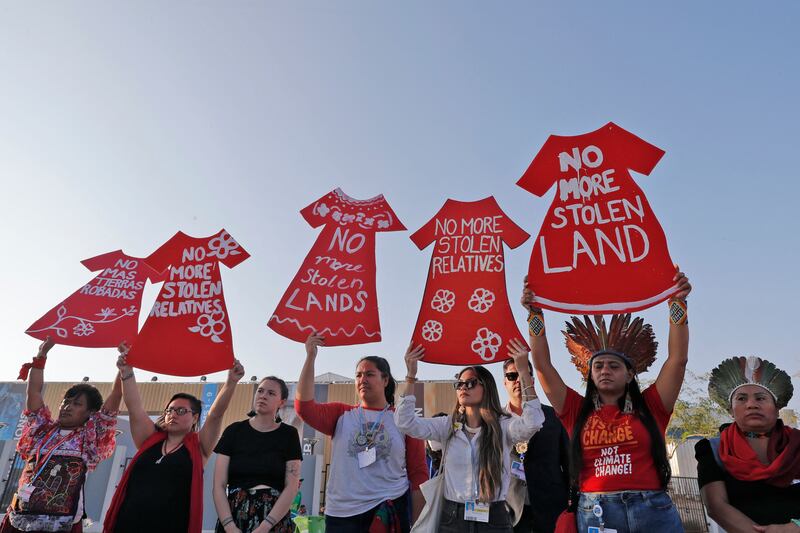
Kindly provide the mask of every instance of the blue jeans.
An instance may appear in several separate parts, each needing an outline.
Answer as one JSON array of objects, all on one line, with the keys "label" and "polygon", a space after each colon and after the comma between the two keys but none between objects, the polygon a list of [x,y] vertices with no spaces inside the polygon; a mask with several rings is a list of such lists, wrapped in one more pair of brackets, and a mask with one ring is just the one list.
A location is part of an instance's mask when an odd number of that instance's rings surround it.
[{"label": "blue jeans", "polygon": [[679,516],[668,494],[664,491],[626,491],[612,494],[592,493],[581,493],[576,513],[577,517],[578,533],[587,533],[590,526],[599,527],[601,522],[593,513],[594,506],[599,504],[602,509],[602,520],[606,528],[616,529],[618,533],[683,533],[684,529]]}]

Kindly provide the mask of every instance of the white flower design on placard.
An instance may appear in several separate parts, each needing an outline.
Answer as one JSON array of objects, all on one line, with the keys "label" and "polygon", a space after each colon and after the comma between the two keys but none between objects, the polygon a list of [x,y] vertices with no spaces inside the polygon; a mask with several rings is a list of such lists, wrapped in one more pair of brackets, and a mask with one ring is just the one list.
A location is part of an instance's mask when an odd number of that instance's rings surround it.
[{"label": "white flower design on placard", "polygon": [[241,253],[238,249],[240,245],[235,240],[232,236],[225,231],[224,231],[212,239],[207,243],[210,250],[207,255],[210,257],[216,256],[220,260],[227,258],[228,255],[237,255]]},{"label": "white flower design on placard", "polygon": [[495,301],[495,295],[487,289],[481,288],[474,289],[474,291],[469,300],[468,305],[469,309],[478,313],[485,313],[490,309]]},{"label": "white flower design on placard", "polygon": [[434,310],[443,313],[448,313],[455,306],[455,292],[445,289],[438,289],[431,300],[430,306]]},{"label": "white flower design on placard", "polygon": [[316,213],[323,217],[325,217],[330,212],[330,208],[324,203],[320,203],[315,206]]},{"label": "white flower design on placard", "polygon": [[442,337],[443,331],[443,326],[440,322],[433,320],[427,320],[423,325],[421,329],[421,334],[423,339],[429,342],[435,342],[439,341]]},{"label": "white flower design on placard", "polygon": [[502,344],[502,339],[499,334],[493,332],[486,327],[482,327],[476,331],[476,337],[472,342],[471,347],[472,351],[481,357],[485,361],[490,361],[494,360],[499,349]]},{"label": "white flower design on placard", "polygon": [[224,341],[218,336],[225,332],[227,326],[224,320],[226,314],[222,311],[215,311],[209,314],[203,314],[197,317],[197,325],[187,328],[192,332],[199,333],[204,337],[209,337],[214,343],[221,343]]},{"label": "white flower design on placard", "polygon": [[95,331],[95,329],[91,322],[87,322],[82,321],[74,326],[73,330],[73,334],[77,336],[87,336],[92,335]]}]

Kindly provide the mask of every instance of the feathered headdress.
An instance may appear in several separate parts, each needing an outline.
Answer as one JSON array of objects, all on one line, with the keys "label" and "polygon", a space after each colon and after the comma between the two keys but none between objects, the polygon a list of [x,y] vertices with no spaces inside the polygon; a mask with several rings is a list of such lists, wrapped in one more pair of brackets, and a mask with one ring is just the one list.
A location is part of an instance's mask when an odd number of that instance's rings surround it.
[{"label": "feathered headdress", "polygon": [[730,408],[733,395],[741,387],[747,385],[757,385],[767,390],[774,398],[778,409],[785,407],[793,395],[793,387],[789,375],[784,371],[777,368],[773,363],[755,356],[740,356],[724,360],[719,366],[712,370],[708,388],[709,396],[725,409]]},{"label": "feathered headdress", "polygon": [[594,315],[594,324],[589,316],[584,315],[583,320],[574,316],[566,324],[566,331],[562,331],[566,339],[566,346],[572,357],[572,361],[583,377],[587,379],[592,358],[598,355],[609,354],[619,356],[637,374],[645,372],[655,360],[657,344],[651,325],[645,324],[641,316],[631,320],[631,314],[617,314],[612,316],[608,329],[602,315]]}]

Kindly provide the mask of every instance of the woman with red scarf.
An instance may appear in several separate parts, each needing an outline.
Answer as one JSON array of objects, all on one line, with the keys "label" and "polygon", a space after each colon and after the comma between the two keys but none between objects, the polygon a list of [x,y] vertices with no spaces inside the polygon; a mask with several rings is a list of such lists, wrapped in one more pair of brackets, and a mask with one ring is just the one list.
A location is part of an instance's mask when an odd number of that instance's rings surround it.
[{"label": "woman with red scarf", "polygon": [[709,396],[730,412],[734,419],[734,423],[724,426],[719,437],[699,441],[695,447],[701,493],[709,515],[729,533],[747,532],[784,533],[800,533],[800,431],[786,426],[778,417],[780,409],[788,404],[793,392],[791,381],[787,373],[779,369],[771,362],[751,356],[727,359],[712,371],[709,386]]},{"label": "woman with red scarf", "polygon": [[229,371],[226,382],[211,407],[202,427],[198,429],[202,403],[191,394],[177,393],[171,398],[162,415],[154,424],[144,409],[131,367],[126,364],[127,346],[123,344],[120,348],[121,355],[117,363],[123,386],[123,395],[130,417],[131,434],[138,451],[127,467],[117,488],[104,521],[104,533],[140,533],[148,531],[164,533],[198,533],[202,532],[203,468],[211,455],[221,432],[223,416],[229,405],[237,382],[245,375],[242,366],[237,360]]}]

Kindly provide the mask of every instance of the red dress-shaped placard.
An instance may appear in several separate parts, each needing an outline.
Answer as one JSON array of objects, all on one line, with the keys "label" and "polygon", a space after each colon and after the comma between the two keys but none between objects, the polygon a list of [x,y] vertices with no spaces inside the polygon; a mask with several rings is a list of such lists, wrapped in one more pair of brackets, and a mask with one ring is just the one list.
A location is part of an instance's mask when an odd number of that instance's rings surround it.
[{"label": "red dress-shaped placard", "polygon": [[171,267],[155,303],[137,338],[130,349],[127,360],[131,366],[159,373],[180,376],[194,376],[230,369],[233,365],[233,346],[229,318],[224,298],[219,262],[231,269],[248,258],[249,254],[223,229],[218,234],[202,238],[195,238],[179,232],[146,259],[147,264],[158,271]]},{"label": "red dress-shaped placard", "polygon": [[140,258],[130,257],[119,250],[83,260],[82,264],[92,271],[102,272],[31,325],[25,333],[42,340],[49,336],[57,343],[80,347],[115,347],[123,341],[131,342],[136,336],[143,290],[147,278],[156,283],[163,279]]},{"label": "red dress-shaped placard", "polygon": [[529,267],[529,283],[539,306],[561,312],[594,314],[630,312],[650,307],[667,299],[676,289],[673,279],[675,270],[668,251],[666,237],[645,196],[631,176],[629,169],[648,176],[665,152],[611,122],[596,131],[578,136],[550,136],[517,184],[540,197],[555,184],[557,188],[555,197],[534,245]]},{"label": "red dress-shaped placard", "polygon": [[476,202],[460,202],[448,199],[436,215],[410,237],[421,250],[435,242],[421,309],[411,342],[425,348],[425,361],[431,363],[462,365],[483,364],[504,361],[507,357],[507,345],[512,338],[523,340],[517,327],[507,298],[503,242],[512,249],[527,241],[529,235],[504,214],[492,196]]},{"label": "red dress-shaped placard", "polygon": [[268,326],[281,335],[302,343],[313,331],[324,335],[326,346],[349,345],[381,341],[381,334],[376,291],[375,232],[406,230],[382,195],[366,200],[353,199],[337,188],[302,210],[301,214],[312,227],[325,226],[268,322]]}]

